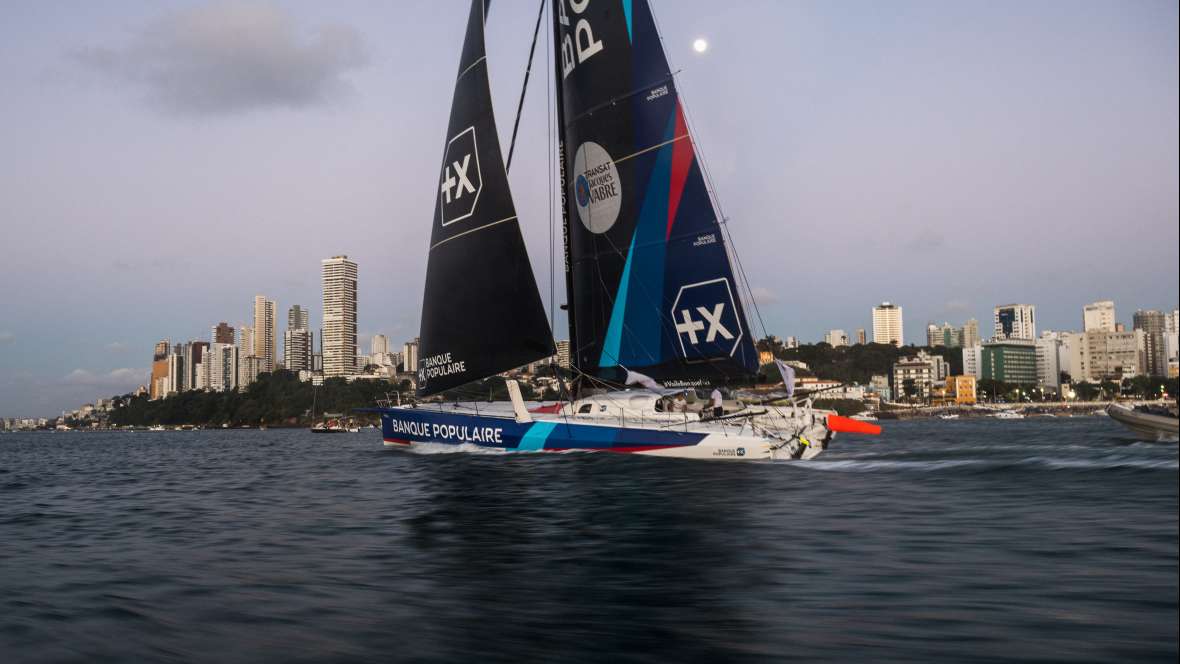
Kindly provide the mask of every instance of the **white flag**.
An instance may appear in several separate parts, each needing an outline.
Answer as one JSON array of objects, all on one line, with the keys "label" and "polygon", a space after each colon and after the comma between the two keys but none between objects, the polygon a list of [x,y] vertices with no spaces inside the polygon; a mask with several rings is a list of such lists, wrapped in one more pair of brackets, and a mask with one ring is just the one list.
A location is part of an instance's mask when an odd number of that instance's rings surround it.
[{"label": "white flag", "polygon": [[656,392],[663,393],[665,389],[661,385],[652,378],[646,375],[640,373],[627,370],[625,381],[626,385],[638,384],[648,389]]},{"label": "white flag", "polygon": [[781,359],[775,359],[775,363],[782,377],[788,397],[793,396],[795,388],[795,372],[794,368],[786,364]]}]

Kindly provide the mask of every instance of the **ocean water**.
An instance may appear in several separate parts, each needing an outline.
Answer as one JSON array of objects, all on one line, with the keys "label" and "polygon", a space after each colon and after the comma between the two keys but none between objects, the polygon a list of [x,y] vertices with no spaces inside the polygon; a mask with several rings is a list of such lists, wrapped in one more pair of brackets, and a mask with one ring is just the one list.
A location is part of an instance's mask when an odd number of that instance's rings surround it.
[{"label": "ocean water", "polygon": [[595,454],[521,455],[410,452],[383,448],[378,430],[333,437],[286,431],[0,434],[0,662],[78,661],[748,662],[773,661],[1176,661],[1178,633],[1178,445],[1137,443],[1107,418],[1047,419],[886,422],[882,438],[841,437],[820,460],[792,463],[720,463]]}]

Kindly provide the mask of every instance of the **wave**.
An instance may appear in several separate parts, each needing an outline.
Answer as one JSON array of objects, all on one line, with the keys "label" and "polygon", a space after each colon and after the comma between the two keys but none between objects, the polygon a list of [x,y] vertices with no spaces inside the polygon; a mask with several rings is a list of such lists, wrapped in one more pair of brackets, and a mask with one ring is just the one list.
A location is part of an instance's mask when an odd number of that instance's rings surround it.
[{"label": "wave", "polygon": [[949,459],[918,461],[908,460],[853,459],[849,460],[828,460],[820,459],[794,464],[799,467],[821,471],[844,472],[899,471],[930,472],[959,468],[973,468],[989,470],[1032,468],[1056,470],[1179,470],[1180,466],[1175,459],[1139,459],[1117,458],[1095,459],[1073,459],[1042,457],[1029,457],[1016,460],[984,459]]}]

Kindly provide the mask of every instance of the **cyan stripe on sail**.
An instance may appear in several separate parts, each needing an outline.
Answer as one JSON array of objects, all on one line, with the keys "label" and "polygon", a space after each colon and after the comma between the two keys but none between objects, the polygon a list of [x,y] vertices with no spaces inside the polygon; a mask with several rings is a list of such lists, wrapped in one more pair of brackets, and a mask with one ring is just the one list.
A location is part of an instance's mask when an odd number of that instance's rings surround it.
[{"label": "cyan stripe on sail", "polygon": [[556,426],[557,422],[540,421],[534,423],[522,437],[516,448],[517,451],[533,451],[543,449],[547,438]]},{"label": "cyan stripe on sail", "polygon": [[[666,231],[673,146],[669,143],[659,149],[645,191],[642,205],[604,339],[599,368],[621,365],[642,367],[660,363],[663,359],[662,335],[662,304],[667,246]],[[675,116],[666,127],[664,141],[670,141],[675,128]],[[623,331],[625,322],[628,335],[624,344]],[[636,299],[635,306],[629,306],[629,299]]]},{"label": "cyan stripe on sail", "polygon": [[632,0],[622,0],[623,10],[625,16],[626,24],[628,32],[629,42],[633,43],[632,12]]},{"label": "cyan stripe on sail", "polygon": [[625,265],[613,305],[611,317],[604,340],[599,362],[599,367],[610,367],[619,364],[619,355],[622,336],[622,329],[625,316],[626,306],[632,263],[634,258],[638,229],[636,229],[629,248]]}]

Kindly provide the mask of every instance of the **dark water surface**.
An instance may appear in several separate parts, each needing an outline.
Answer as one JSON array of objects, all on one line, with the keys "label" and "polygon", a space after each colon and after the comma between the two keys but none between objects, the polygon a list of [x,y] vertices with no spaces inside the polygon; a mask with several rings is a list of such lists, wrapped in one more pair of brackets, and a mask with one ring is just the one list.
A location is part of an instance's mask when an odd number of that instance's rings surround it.
[{"label": "dark water surface", "polygon": [[647,661],[654,662],[914,660],[1176,661],[1178,635],[1178,445],[1135,443],[1106,418],[887,422],[887,435],[877,440],[842,438],[821,460],[791,464],[702,462],[591,454],[535,455],[421,454],[383,449],[377,430],[342,436],[314,436],[304,431],[0,434],[0,661]]}]

